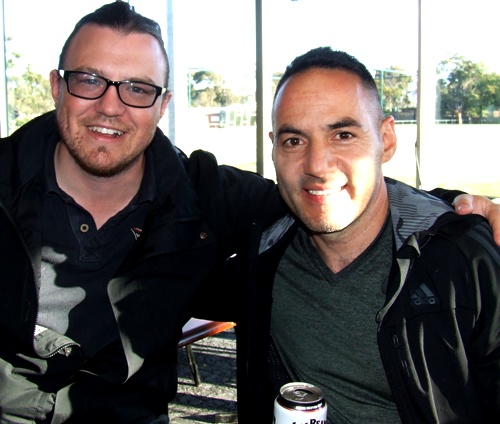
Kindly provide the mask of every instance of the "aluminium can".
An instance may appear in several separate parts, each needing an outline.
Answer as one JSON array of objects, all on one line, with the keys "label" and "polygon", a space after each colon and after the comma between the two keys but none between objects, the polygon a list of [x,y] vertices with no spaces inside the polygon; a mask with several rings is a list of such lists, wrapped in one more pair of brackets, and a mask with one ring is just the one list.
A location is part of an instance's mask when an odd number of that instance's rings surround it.
[{"label": "aluminium can", "polygon": [[274,417],[273,424],[327,424],[327,406],[322,393],[321,389],[313,385],[302,382],[292,382],[281,387],[280,392],[274,403]]}]

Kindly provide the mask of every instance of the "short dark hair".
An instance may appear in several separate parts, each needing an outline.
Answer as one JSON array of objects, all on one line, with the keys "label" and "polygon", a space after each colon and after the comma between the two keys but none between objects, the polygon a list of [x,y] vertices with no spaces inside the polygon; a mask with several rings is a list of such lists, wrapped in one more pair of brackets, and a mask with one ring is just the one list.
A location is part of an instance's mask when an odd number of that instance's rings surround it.
[{"label": "short dark hair", "polygon": [[275,98],[283,85],[289,78],[298,73],[314,68],[319,68],[335,70],[343,70],[359,77],[366,89],[372,92],[380,102],[380,98],[378,88],[372,75],[365,66],[354,57],[343,51],[333,50],[329,47],[317,47],[295,58],[287,67],[277,86],[275,93]]},{"label": "short dark hair", "polygon": [[136,12],[133,6],[121,0],[104,5],[82,18],[75,26],[72,32],[66,41],[62,49],[59,60],[59,69],[63,68],[64,64],[71,42],[83,26],[89,24],[94,24],[103,27],[107,27],[118,30],[126,34],[135,33],[148,34],[156,38],[159,43],[166,62],[166,75],[165,86],[168,87],[169,77],[169,63],[160,27],[158,23]]}]

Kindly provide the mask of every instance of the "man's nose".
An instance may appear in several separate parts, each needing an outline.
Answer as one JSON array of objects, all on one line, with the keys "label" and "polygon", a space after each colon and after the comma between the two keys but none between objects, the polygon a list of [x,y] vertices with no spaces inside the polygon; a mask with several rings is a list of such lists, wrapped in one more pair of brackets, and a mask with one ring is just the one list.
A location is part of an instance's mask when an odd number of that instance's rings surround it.
[{"label": "man's nose", "polygon": [[306,173],[313,176],[320,177],[329,172],[331,165],[331,153],[327,147],[324,142],[316,142],[314,141],[309,143],[306,156],[305,165],[304,163]]},{"label": "man's nose", "polygon": [[118,91],[118,86],[112,86],[110,85],[104,94],[104,95],[97,99],[96,110],[106,115],[111,116],[119,115],[124,111],[127,106],[121,101]]}]

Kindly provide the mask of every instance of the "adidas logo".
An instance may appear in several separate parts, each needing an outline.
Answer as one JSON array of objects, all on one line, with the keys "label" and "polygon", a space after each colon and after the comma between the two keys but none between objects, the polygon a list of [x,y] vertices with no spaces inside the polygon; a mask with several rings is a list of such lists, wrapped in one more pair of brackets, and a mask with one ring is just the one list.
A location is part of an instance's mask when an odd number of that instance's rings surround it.
[{"label": "adidas logo", "polygon": [[439,303],[440,301],[439,297],[435,295],[425,283],[423,283],[415,290],[411,296],[411,303],[410,301],[411,306],[434,305]]}]

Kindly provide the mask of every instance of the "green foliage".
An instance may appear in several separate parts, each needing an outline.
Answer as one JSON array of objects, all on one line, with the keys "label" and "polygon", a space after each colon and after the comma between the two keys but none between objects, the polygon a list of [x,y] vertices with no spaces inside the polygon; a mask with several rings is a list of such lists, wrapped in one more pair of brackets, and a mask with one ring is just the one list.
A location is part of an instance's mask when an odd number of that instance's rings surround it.
[{"label": "green foliage", "polygon": [[243,103],[247,100],[247,96],[236,96],[231,89],[224,87],[225,82],[220,75],[210,71],[203,70],[192,73],[188,82],[188,89],[189,105],[192,107],[223,107],[238,103]]},{"label": "green foliage", "polygon": [[455,55],[441,62],[438,67],[438,98],[437,119],[456,119],[459,123],[466,122],[486,122],[488,117],[493,117],[500,106],[500,75],[495,73],[489,73],[483,63],[475,63],[459,55]]},{"label": "green foliage", "polygon": [[395,66],[392,66],[387,69],[376,71],[375,80],[381,96],[381,103],[385,114],[390,114],[397,115],[398,112],[402,112],[410,108],[414,107],[413,101],[411,99],[411,90],[410,85],[413,81],[412,76],[408,75],[399,67]]},{"label": "green foliage", "polygon": [[25,72],[20,76],[12,76],[8,77],[7,87],[8,93],[8,104],[9,132],[11,133],[21,126],[37,116],[54,108],[54,103],[52,98],[49,80],[43,77],[42,75],[32,71],[29,65]]},{"label": "green foliage", "polygon": [[8,123],[9,133],[13,132],[18,128],[37,116],[54,108],[54,103],[52,98],[50,84],[49,80],[40,74],[33,71],[29,64],[22,74],[16,71],[16,61],[22,56],[17,53],[9,52],[7,63],[7,81],[8,103]]}]

